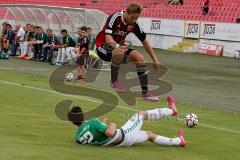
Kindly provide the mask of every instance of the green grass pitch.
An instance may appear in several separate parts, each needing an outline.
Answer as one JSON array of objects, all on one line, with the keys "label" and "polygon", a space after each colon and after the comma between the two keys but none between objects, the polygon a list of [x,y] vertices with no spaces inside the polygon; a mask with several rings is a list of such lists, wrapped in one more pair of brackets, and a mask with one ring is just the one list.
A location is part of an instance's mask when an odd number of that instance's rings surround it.
[{"label": "green grass pitch", "polygon": [[[86,110],[93,108],[100,102],[96,100],[79,96],[64,95],[56,92],[51,89],[48,84],[48,76],[55,68],[46,64],[21,60],[11,59],[7,61],[0,61],[0,160],[74,160],[117,159],[122,160],[137,159],[142,159],[187,160],[236,160],[240,159],[239,148],[240,133],[239,98],[239,86],[240,61],[227,58],[219,58],[187,54],[166,53],[159,50],[159,57],[162,63],[169,67],[169,72],[162,78],[170,82],[174,85],[174,89],[170,94],[176,95],[177,105],[181,113],[178,118],[182,118],[190,109],[199,116],[199,125],[195,128],[187,128],[182,121],[177,119],[166,119],[158,121],[145,122],[143,129],[147,130],[151,130],[161,135],[172,137],[177,136],[178,129],[184,129],[186,133],[187,147],[183,148],[169,147],[159,146],[148,142],[130,147],[121,148],[82,146],[75,143],[74,138],[76,127],[67,122],[61,120],[56,117],[54,110],[55,105],[60,101],[64,99],[70,99],[81,106]],[[165,94],[161,99],[160,103],[151,103],[138,100],[136,106],[129,106],[120,100],[119,105],[115,110],[107,114],[111,120],[116,122],[119,127],[126,121],[129,116],[140,110],[152,109],[166,106]],[[34,69],[40,68],[43,70],[28,70],[29,65]],[[107,91],[114,93],[112,90]]]}]

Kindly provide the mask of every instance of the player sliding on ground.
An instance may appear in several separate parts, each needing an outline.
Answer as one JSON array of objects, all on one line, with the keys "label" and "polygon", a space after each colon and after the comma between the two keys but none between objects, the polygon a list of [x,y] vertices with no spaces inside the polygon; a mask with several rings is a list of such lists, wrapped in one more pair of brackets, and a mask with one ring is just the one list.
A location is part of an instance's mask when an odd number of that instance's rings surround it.
[{"label": "player sliding on ground", "polygon": [[153,68],[159,68],[160,64],[152,48],[146,38],[146,34],[143,31],[138,25],[137,21],[140,16],[142,10],[142,6],[136,4],[132,4],[127,7],[126,11],[124,10],[119,12],[115,12],[115,13],[109,16],[103,29],[97,36],[96,39],[97,53],[100,58],[105,61],[111,62],[111,79],[110,84],[112,88],[119,92],[123,93],[129,90],[123,86],[118,80],[118,75],[120,64],[131,62],[136,65],[137,72],[140,82],[142,90],[142,98],[149,101],[159,101],[159,98],[153,95],[148,90],[148,77],[144,58],[141,53],[131,48],[125,46],[125,40],[126,36],[130,33],[134,33],[141,42],[142,42],[143,46],[151,58],[153,63]]},{"label": "player sliding on ground", "polygon": [[142,124],[143,126],[144,121],[149,120],[158,120],[165,117],[171,116],[175,116],[178,114],[174,98],[170,95],[167,100],[168,100],[168,108],[164,108],[144,111],[140,111],[133,116],[118,130],[115,123],[111,123],[107,125],[108,118],[106,118],[101,121],[97,118],[92,119],[85,121],[84,119],[84,115],[81,108],[77,106],[73,107],[68,114],[68,118],[71,122],[79,127],[76,134],[76,142],[80,144],[85,144],[103,146],[130,146],[136,144],[142,143],[146,141],[150,141],[156,144],[163,145],[185,147],[186,143],[184,139],[184,131],[179,131],[179,137],[173,138],[169,138],[158,135],[150,131],[141,130]]}]

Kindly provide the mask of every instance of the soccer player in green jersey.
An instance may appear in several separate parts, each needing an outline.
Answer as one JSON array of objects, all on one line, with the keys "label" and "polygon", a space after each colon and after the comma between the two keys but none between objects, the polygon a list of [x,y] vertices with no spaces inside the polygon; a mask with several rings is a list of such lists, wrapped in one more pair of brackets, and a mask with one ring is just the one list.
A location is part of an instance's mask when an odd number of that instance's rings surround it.
[{"label": "soccer player in green jersey", "polygon": [[178,114],[177,110],[173,96],[169,96],[167,99],[169,108],[165,108],[143,111],[139,112],[133,116],[119,129],[116,128],[116,124],[114,123],[107,124],[108,119],[106,118],[102,120],[95,118],[85,121],[84,118],[84,114],[81,108],[75,105],[68,114],[68,118],[71,122],[79,127],[76,133],[76,142],[80,144],[85,144],[103,146],[130,146],[136,144],[142,143],[146,141],[150,141],[156,144],[163,145],[185,147],[187,142],[184,139],[184,131],[180,130],[179,132],[179,136],[175,138],[169,138],[158,135],[150,131],[140,130],[145,120],[158,120],[165,117],[170,116],[175,116]]}]

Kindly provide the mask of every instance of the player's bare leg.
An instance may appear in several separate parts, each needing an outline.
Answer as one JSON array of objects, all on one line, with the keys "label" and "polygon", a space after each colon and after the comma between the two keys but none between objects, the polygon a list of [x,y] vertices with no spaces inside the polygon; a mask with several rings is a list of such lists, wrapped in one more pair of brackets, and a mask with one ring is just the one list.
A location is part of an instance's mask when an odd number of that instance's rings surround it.
[{"label": "player's bare leg", "polygon": [[[149,93],[148,86],[148,77],[147,73],[146,64],[144,58],[138,51],[134,50],[132,50],[127,58],[127,61],[130,62],[134,63],[136,66],[137,73],[138,75],[142,90],[142,95],[143,99],[155,102],[155,101],[159,101],[159,98],[155,96],[154,97],[150,91]],[[112,55],[111,74],[111,87],[118,91],[123,93],[128,91],[118,80],[117,78],[120,65],[125,59],[124,59],[126,55],[124,54],[127,52],[128,48],[126,47],[120,47],[117,49],[113,50]]]},{"label": "player's bare leg", "polygon": [[159,101],[159,98],[155,96],[150,92],[149,93],[148,86],[148,75],[146,67],[146,64],[143,56],[138,51],[134,50],[130,53],[128,60],[130,62],[134,63],[136,66],[136,68],[140,83],[142,90],[142,98],[146,100],[153,101],[151,102]]},{"label": "player's bare leg", "polygon": [[123,47],[119,47],[118,49],[114,49],[112,52],[112,56],[111,69],[111,87],[114,88],[117,92],[124,93],[128,91],[128,89],[123,86],[118,80],[118,74],[120,66],[121,62],[122,63],[124,56],[124,54],[127,50],[127,48]]},{"label": "player's bare leg", "polygon": [[77,69],[78,75],[76,80],[74,81],[79,82],[85,79],[86,71],[84,65],[80,65],[82,66],[78,66]]}]

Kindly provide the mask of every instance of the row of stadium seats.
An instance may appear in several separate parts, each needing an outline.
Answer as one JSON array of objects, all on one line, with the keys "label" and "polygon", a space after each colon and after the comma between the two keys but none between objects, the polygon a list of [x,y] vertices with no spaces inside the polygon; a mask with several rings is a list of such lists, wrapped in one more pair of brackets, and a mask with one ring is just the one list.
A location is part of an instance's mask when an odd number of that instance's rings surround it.
[{"label": "row of stadium seats", "polygon": [[[240,0],[211,0],[210,5],[210,10],[208,15],[204,16],[202,14],[202,0],[185,0],[183,5],[166,5],[164,0],[158,1],[160,0],[132,0],[131,2],[137,2],[142,4],[145,8],[144,13],[143,11],[143,16],[147,17],[160,18],[177,19],[198,20],[203,21],[226,22],[230,22],[235,23],[236,19],[240,17]],[[51,1],[47,0],[36,1],[30,0],[1,0],[0,4],[1,3],[5,3],[28,4],[45,5],[58,6],[62,6],[77,7],[98,9],[108,14],[122,9],[126,7],[131,1],[107,0],[72,0],[68,1],[64,0],[55,0]]]}]

